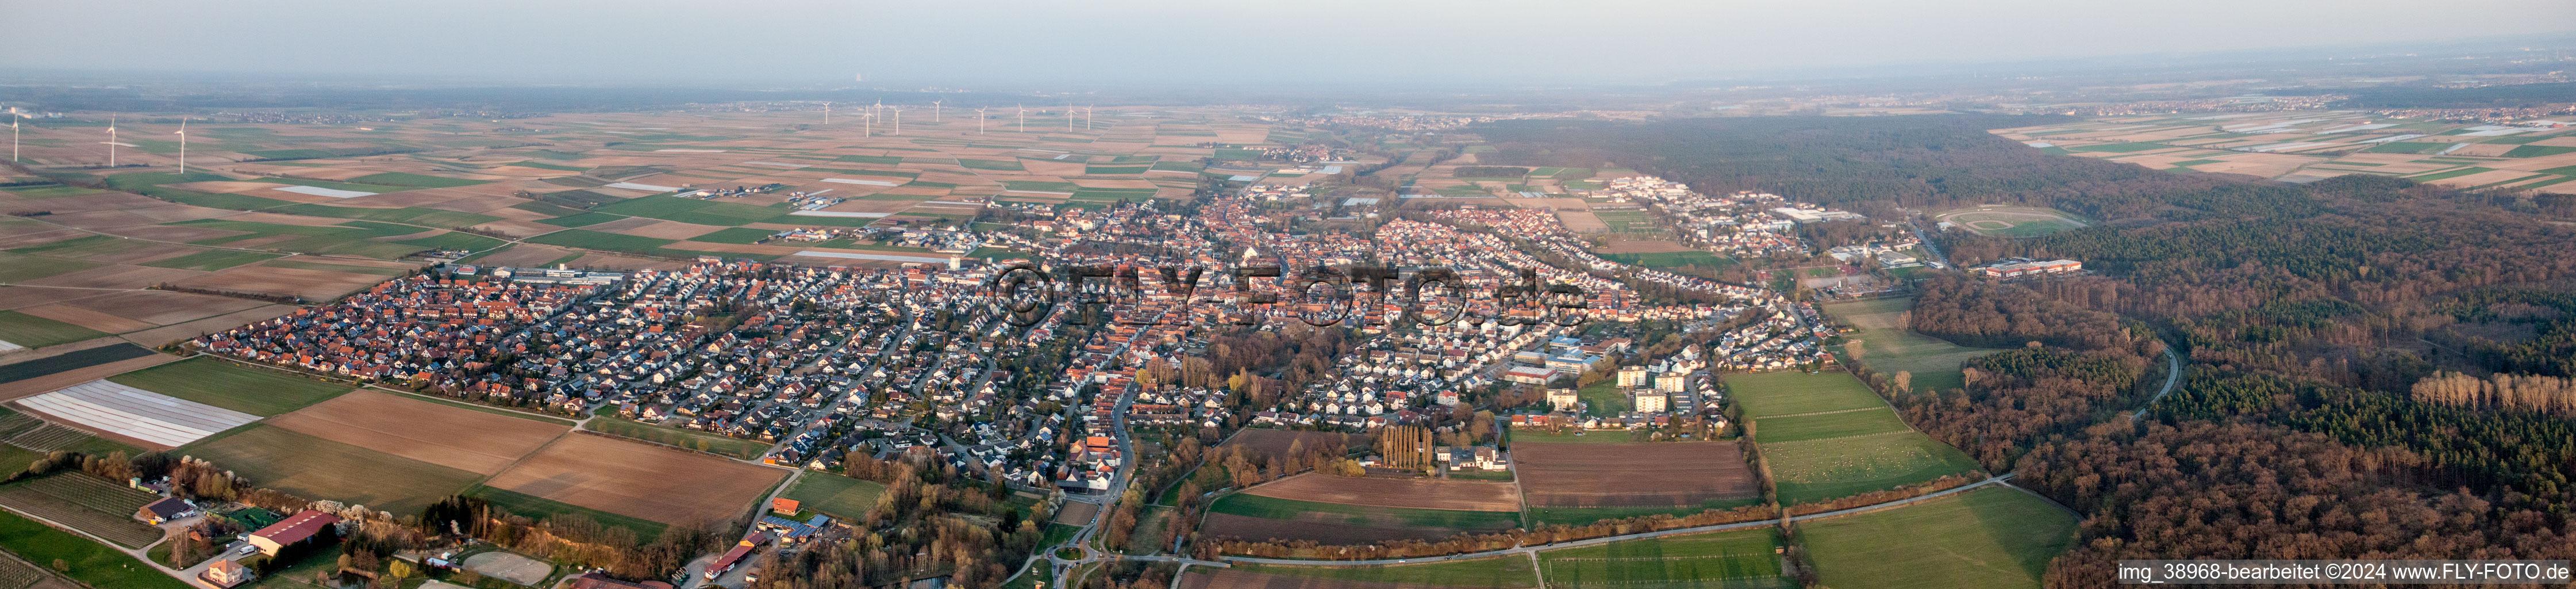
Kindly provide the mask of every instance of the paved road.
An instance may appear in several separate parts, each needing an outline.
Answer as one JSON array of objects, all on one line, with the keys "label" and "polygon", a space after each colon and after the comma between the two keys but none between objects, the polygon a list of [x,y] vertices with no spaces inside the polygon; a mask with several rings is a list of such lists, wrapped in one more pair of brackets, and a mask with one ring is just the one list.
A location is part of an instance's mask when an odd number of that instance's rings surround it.
[{"label": "paved road", "polygon": [[[1529,554],[1543,551],[1601,544],[1629,540],[1754,528],[1777,525],[1775,518],[1756,521],[1712,525],[1578,540],[1481,552],[1399,559],[1354,560],[1334,561],[1221,556],[1227,562],[1323,566],[1361,566],[1418,563],[1475,559],[1516,554]],[[1974,483],[1920,496],[1864,506],[1791,517],[1791,521],[1803,521],[1849,515],[1897,507],[1958,493],[2010,480],[2015,474],[2008,473]]]},{"label": "paved road", "polygon": [[2168,378],[2160,391],[2141,404],[2140,409],[2130,414],[2130,421],[2134,423],[2140,420],[2145,415],[2148,408],[2175,389],[2181,376],[2183,367],[2178,355],[2174,351],[2174,347],[2168,342],[2164,355],[2168,361],[2169,369]]}]

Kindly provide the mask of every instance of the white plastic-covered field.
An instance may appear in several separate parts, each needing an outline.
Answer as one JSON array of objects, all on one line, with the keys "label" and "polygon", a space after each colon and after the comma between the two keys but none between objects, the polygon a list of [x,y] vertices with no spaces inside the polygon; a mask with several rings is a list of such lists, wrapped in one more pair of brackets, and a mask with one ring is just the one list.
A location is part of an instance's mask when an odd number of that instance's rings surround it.
[{"label": "white plastic-covered field", "polygon": [[104,380],[97,380],[21,400],[19,404],[29,411],[54,419],[157,444],[175,447],[258,420],[258,416],[181,399]]},{"label": "white plastic-covered field", "polygon": [[379,194],[372,192],[345,190],[296,185],[276,187],[276,189],[281,191],[335,198],[352,198]]}]

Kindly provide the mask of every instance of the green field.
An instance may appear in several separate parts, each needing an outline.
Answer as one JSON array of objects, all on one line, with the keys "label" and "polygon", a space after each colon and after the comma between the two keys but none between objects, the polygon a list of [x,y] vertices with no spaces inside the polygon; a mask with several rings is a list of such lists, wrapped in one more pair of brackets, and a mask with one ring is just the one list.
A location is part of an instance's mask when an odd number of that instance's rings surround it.
[{"label": "green field", "polygon": [[1537,588],[1539,584],[1529,559],[1518,554],[1504,557],[1419,564],[1325,567],[1236,563],[1231,570],[1281,576],[1354,581],[1459,587],[1514,588]]},{"label": "green field", "polygon": [[387,172],[351,178],[350,182],[368,184],[433,188],[443,188],[469,186],[489,183],[491,181],[452,178],[397,172]]},{"label": "green field", "polygon": [[110,381],[183,399],[262,416],[278,415],[335,397],[351,390],[350,386],[322,382],[234,365],[212,357],[201,356],[109,377]]},{"label": "green field", "polygon": [[1764,373],[1729,374],[1723,379],[1748,418],[1867,408],[1887,407],[1886,403],[1850,373],[1838,371],[1811,374],[1795,371],[1776,371]]},{"label": "green field", "polygon": [[607,526],[627,528],[635,533],[639,543],[649,543],[660,536],[667,528],[669,524],[569,504],[507,490],[478,485],[474,485],[465,495],[484,499],[495,509],[541,521],[548,518],[570,515],[580,515]]},{"label": "green field", "polygon": [[2073,516],[2040,497],[2009,487],[1987,487],[1899,508],[1803,523],[1800,539],[1824,584],[1840,589],[1939,587],[1971,587],[1990,588],[2039,587],[2049,561],[2072,544],[2077,527]]},{"label": "green field", "polygon": [[1980,234],[2004,237],[2036,237],[2081,228],[2082,224],[2063,212],[2050,209],[2026,208],[1997,208],[1952,212],[1935,215],[1936,219],[1955,223]]},{"label": "green field", "polygon": [[529,243],[611,251],[639,253],[654,256],[674,258],[686,258],[700,256],[715,256],[728,258],[771,259],[778,256],[759,254],[706,252],[673,249],[661,247],[678,241],[673,240],[576,229],[567,229],[523,240]]},{"label": "green field", "polygon": [[866,515],[876,504],[886,488],[883,484],[829,473],[808,471],[802,474],[797,481],[783,496],[801,502],[801,509],[817,511],[847,520],[855,520]]},{"label": "green field", "polygon": [[1605,379],[1591,385],[1582,387],[1577,390],[1578,399],[1586,402],[1585,415],[1596,416],[1614,416],[1620,413],[1633,410],[1630,398],[1619,390],[1615,379]]},{"label": "green field", "polygon": [[604,433],[744,459],[754,459],[767,452],[773,444],[665,426],[648,424],[610,417],[600,417],[587,422],[586,428]]},{"label": "green field", "polygon": [[1074,193],[1083,189],[1080,185],[1068,182],[1046,181],[1014,181],[1003,181],[1005,189],[1011,191],[1052,192]]},{"label": "green field", "polygon": [[779,232],[774,230],[734,227],[715,231],[689,238],[690,241],[713,243],[738,244],[754,244]]},{"label": "green field", "polygon": [[64,575],[94,587],[110,587],[120,589],[194,589],[193,585],[161,572],[129,555],[84,537],[59,530],[15,513],[0,511],[0,548],[31,562],[49,563],[60,560],[70,565]]},{"label": "green field", "polygon": [[1704,251],[1695,251],[1598,254],[1603,258],[1617,262],[1653,268],[1676,268],[1690,266],[1721,267],[1734,264],[1733,260]]},{"label": "green field", "polygon": [[2504,157],[2519,158],[2527,158],[2561,154],[2565,153],[2576,152],[2576,147],[2523,145],[2507,152]]},{"label": "green field", "polygon": [[2459,169],[2405,177],[2406,179],[2422,182],[2458,177],[2493,171],[2489,168],[2471,166]]},{"label": "green field", "polygon": [[377,238],[414,234],[423,231],[420,227],[365,221],[352,221],[333,226],[311,226],[214,219],[201,219],[171,223],[167,225],[240,231],[248,234],[203,239],[190,242],[199,245],[221,245],[281,235],[301,236],[296,238],[260,244],[248,248],[276,251],[327,254],[342,254],[390,260],[421,251],[422,247],[373,241]]},{"label": "green field", "polygon": [[160,498],[156,495],[135,490],[120,482],[113,482],[78,472],[67,472],[18,482],[0,488],[0,505],[79,530],[129,548],[141,548],[164,537],[162,530],[133,519],[133,515],[145,505]]},{"label": "green field", "polygon": [[87,340],[108,335],[104,333],[67,323],[14,311],[0,311],[0,341],[6,341],[29,349]]},{"label": "green field", "polygon": [[498,247],[507,243],[499,239],[461,232],[450,231],[424,238],[401,240],[396,243],[436,249],[473,251]]},{"label": "green field", "polygon": [[1946,390],[1965,386],[1961,368],[1966,360],[2001,350],[1965,347],[1912,331],[1903,321],[1915,302],[1910,298],[1827,304],[1822,307],[1824,314],[1860,329],[1857,333],[1847,336],[1847,340],[1859,342],[1864,351],[1858,362],[1871,370],[1892,378],[1899,372],[1911,373],[1911,390],[1921,392]]},{"label": "green field", "polygon": [[1549,588],[1671,586],[1792,589],[1797,583],[1783,575],[1780,537],[1771,527],[1706,534],[1643,539],[1540,552],[1544,575]]},{"label": "green field", "polygon": [[279,257],[281,254],[235,250],[209,250],[191,254],[143,263],[147,266],[206,271],[218,270]]},{"label": "green field", "polygon": [[104,264],[92,262],[0,252],[0,282],[15,282],[35,279],[99,267]]},{"label": "green field", "polygon": [[1653,214],[1640,211],[1596,211],[1592,213],[1607,226],[1607,231],[1615,233],[1657,232],[1663,230]]},{"label": "green field", "polygon": [[102,235],[90,235],[76,238],[11,249],[10,253],[53,256],[67,258],[121,254],[153,246],[152,242]]},{"label": "green field", "polygon": [[201,440],[173,453],[206,459],[259,485],[307,498],[336,500],[394,513],[414,513],[441,498],[461,492],[484,477],[476,473],[396,456],[265,425],[254,425]]},{"label": "green field", "polygon": [[1384,507],[1292,500],[1237,493],[1220,499],[1208,508],[1210,512],[1280,520],[1314,519],[1303,514],[1345,515],[1335,522],[1355,526],[1387,528],[1441,528],[1465,531],[1482,531],[1514,528],[1520,525],[1518,512],[1498,512]]},{"label": "green field", "polygon": [[1905,431],[1909,429],[1892,409],[1875,408],[1851,411],[1793,416],[1767,417],[1758,420],[1755,440],[1764,443],[1783,443]]},{"label": "green field", "polygon": [[[560,171],[579,172],[586,172],[592,168],[582,167],[568,166],[531,161],[523,161],[507,165]],[[569,159],[567,158],[557,158],[560,159]]]},{"label": "green field", "polygon": [[1886,433],[1782,443],[1763,443],[1760,447],[1770,467],[1781,504],[1813,503],[1934,480],[1943,476],[1975,471],[1979,464],[1954,448],[1911,430]]},{"label": "green field", "polygon": [[588,226],[626,218],[628,216],[598,212],[581,212],[564,216],[539,220],[535,222],[554,226],[571,228]]},{"label": "green field", "polygon": [[1140,165],[1126,166],[1093,164],[1086,166],[1085,175],[1128,175],[1141,174],[1148,170],[1150,166]]},{"label": "green field", "polygon": [[789,214],[786,210],[771,207],[664,196],[647,196],[593,207],[594,211],[677,221],[688,223],[726,227],[766,221]]},{"label": "green field", "polygon": [[0,189],[27,199],[38,200],[95,194],[102,192],[86,188],[63,185],[47,185],[49,186],[20,187]]},{"label": "green field", "polygon": [[403,269],[303,261],[297,259],[267,261],[260,266],[267,267],[323,271],[392,277],[403,276],[411,272]]},{"label": "green field", "polygon": [[1025,171],[1025,167],[1015,160],[998,160],[962,159],[956,160],[960,166],[973,170],[1008,171]]}]

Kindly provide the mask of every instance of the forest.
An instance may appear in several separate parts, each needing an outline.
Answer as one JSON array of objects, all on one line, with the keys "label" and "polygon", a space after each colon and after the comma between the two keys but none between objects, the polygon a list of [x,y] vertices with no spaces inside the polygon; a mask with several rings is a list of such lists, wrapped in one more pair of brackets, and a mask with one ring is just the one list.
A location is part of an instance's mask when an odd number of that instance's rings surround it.
[{"label": "forest", "polygon": [[[1910,328],[1963,345],[2014,348],[1967,361],[1964,389],[1911,391],[1853,359],[1859,371],[1916,427],[2083,515],[2083,540],[2050,565],[2050,586],[2088,587],[2114,584],[2114,561],[2127,558],[2569,558],[2576,449],[2570,382],[2576,359],[2576,220],[2568,199],[2444,189],[2395,178],[2353,175],[2294,186],[2212,174],[2162,172],[2109,161],[2043,154],[1985,131],[2063,119],[1979,115],[1915,117],[1747,118],[1653,123],[1521,121],[1479,127],[1500,151],[1481,161],[1508,165],[1623,165],[1692,184],[1703,191],[1758,190],[1844,207],[1886,222],[1969,203],[2051,206],[2096,220],[2088,227],[2032,238],[1999,238],[1955,232],[1935,238],[1959,265],[2013,256],[2072,258],[2086,263],[2086,274],[2012,281],[1943,277],[1916,281]],[[2168,345],[2189,361],[2176,392],[2144,406],[2163,380],[2161,354]]]}]

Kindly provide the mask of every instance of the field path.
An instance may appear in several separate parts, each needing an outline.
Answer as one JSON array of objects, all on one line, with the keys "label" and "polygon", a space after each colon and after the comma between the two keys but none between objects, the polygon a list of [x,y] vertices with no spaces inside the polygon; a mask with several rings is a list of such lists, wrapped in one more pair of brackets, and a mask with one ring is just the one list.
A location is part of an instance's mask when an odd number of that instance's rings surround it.
[{"label": "field path", "polygon": [[[1423,563],[1484,558],[1514,554],[1533,554],[1543,551],[1601,544],[1629,540],[1734,530],[1776,525],[1777,520],[1765,519],[1756,521],[1721,524],[1595,538],[1480,552],[1398,559],[1355,560],[1337,561],[1220,556],[1225,562],[1314,566],[1367,566]],[[2008,473],[1977,482],[1923,495],[1852,508],[1790,517],[1790,521],[1803,521],[1851,515],[1904,506],[2007,481],[2016,475]]]}]

